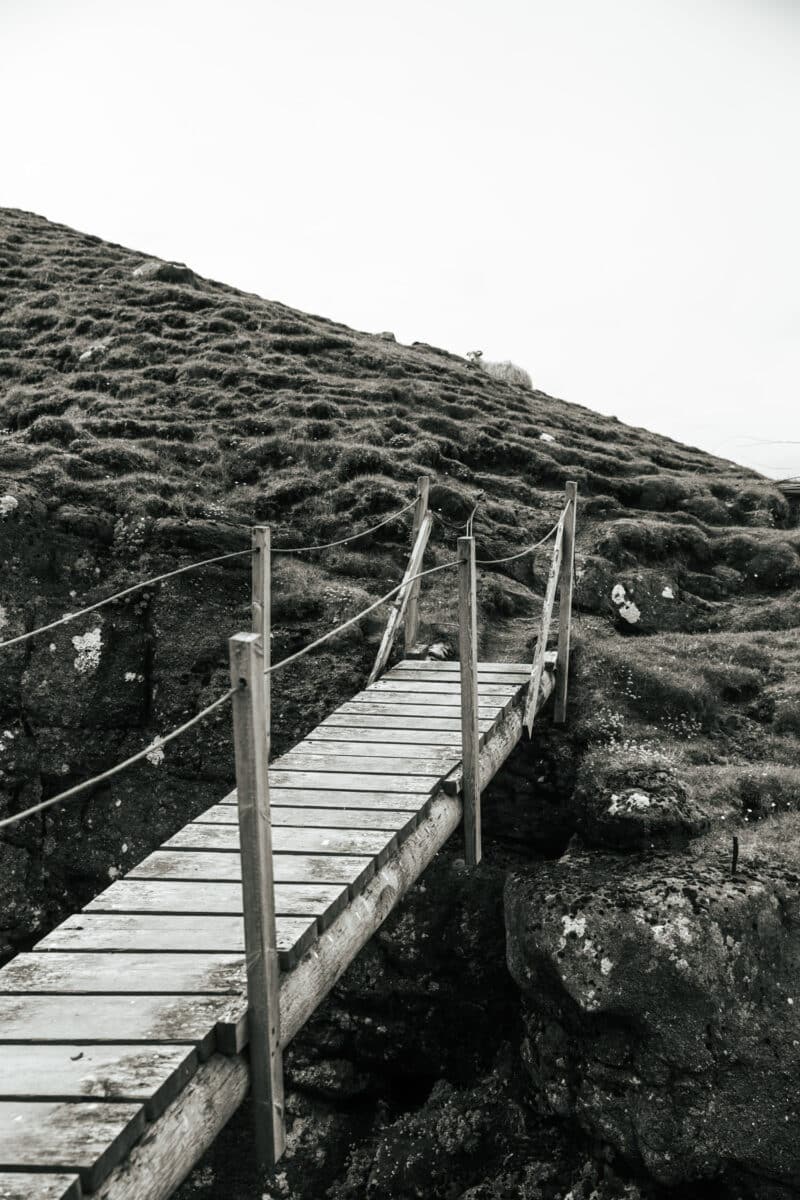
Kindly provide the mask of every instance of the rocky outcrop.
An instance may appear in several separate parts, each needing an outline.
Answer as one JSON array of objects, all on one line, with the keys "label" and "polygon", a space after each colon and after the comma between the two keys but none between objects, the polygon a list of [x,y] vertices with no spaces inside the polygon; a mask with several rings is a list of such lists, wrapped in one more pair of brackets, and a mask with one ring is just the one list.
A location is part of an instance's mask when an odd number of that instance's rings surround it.
[{"label": "rocky outcrop", "polygon": [[657,1183],[675,1188],[718,1177],[734,1182],[739,1194],[790,1200],[800,1186],[800,988],[800,875],[784,869],[746,868],[732,876],[730,859],[619,856],[574,850],[561,859],[510,875],[505,892],[509,967],[526,1000],[524,1056],[540,1103],[550,1112],[572,1119]]}]

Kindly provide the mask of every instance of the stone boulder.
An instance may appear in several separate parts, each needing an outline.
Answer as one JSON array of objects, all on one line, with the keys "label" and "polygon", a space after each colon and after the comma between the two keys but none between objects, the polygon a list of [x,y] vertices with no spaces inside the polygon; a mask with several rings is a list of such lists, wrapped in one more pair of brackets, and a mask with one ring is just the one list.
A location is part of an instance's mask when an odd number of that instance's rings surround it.
[{"label": "stone boulder", "polygon": [[639,857],[576,853],[509,876],[505,893],[508,963],[524,997],[526,1035],[522,1050],[543,1110],[573,1119],[658,1185],[683,1188],[698,1180],[722,1179],[741,1196],[787,1200],[800,1188],[800,969],[800,875],[784,868],[746,867],[733,876],[729,857]]}]

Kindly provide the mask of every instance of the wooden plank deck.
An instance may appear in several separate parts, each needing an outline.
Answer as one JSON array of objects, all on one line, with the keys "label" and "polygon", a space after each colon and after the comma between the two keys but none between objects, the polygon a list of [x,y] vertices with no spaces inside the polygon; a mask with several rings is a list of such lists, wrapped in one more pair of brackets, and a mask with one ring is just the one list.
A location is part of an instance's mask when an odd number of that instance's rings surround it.
[{"label": "wooden plank deck", "polygon": [[[76,1200],[98,1188],[141,1136],[182,1093],[210,1054],[240,1051],[246,1025],[246,988],[238,824],[235,791],[190,822],[122,878],[0,972],[0,1200]],[[458,786],[461,753],[459,664],[406,660],[334,711],[296,747],[269,766],[277,936],[281,969],[286,974],[347,911],[404,844],[427,820],[435,797]],[[520,736],[521,710],[531,671],[527,665],[483,662],[478,669],[480,744],[499,747],[491,761],[499,763]],[[331,984],[321,979],[318,1004]]]}]

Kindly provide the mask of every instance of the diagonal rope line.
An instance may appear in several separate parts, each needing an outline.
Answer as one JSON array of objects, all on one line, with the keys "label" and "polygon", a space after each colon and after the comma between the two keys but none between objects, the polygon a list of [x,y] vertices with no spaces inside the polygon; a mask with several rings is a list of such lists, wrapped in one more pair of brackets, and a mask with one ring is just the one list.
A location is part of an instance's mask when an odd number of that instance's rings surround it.
[{"label": "diagonal rope line", "polygon": [[298,651],[268,668],[263,674],[270,674],[298,659],[324,643],[337,634],[352,626],[365,616],[384,604],[408,585],[419,579],[445,569],[459,565],[457,560],[452,560],[405,579],[398,585],[379,599],[349,619]]},{"label": "diagonal rope line", "polygon": [[62,617],[50,623],[0,643],[0,650],[28,640],[33,637],[68,623],[135,592],[141,589],[207,565],[233,558],[253,555],[254,549],[228,553],[187,565],[137,583],[78,611],[66,614]]},{"label": "diagonal rope line", "polygon": [[0,821],[0,829],[19,822],[27,818],[66,800],[71,799],[102,782],[108,780],[173,740],[204,719],[207,715],[227,702],[235,693],[236,689],[231,688],[184,724],[165,735],[157,738],[144,749],[93,778],[34,805],[23,811]]},{"label": "diagonal rope line", "polygon": [[323,544],[294,547],[272,547],[272,553],[296,553],[326,549],[336,547],[358,539],[383,527],[415,507],[416,499],[398,511],[388,516],[376,524],[359,532],[338,540]]},{"label": "diagonal rope line", "polygon": [[496,565],[513,561],[530,554],[548,541],[558,529],[563,519],[563,514],[544,537],[531,546],[520,552],[506,557],[489,560],[481,559],[476,559],[476,564],[487,566],[488,565]]}]

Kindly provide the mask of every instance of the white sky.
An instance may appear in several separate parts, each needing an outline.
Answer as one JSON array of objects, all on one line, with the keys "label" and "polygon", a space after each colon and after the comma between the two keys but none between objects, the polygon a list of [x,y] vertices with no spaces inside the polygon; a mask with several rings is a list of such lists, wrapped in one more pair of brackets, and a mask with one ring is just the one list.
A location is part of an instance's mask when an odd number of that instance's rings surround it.
[{"label": "white sky", "polygon": [[782,476],[800,472],[800,154],[800,4],[789,0],[288,0],[0,0],[0,204],[26,209],[142,251],[187,262],[202,274],[360,328],[516,361],[530,370],[536,387]]}]

